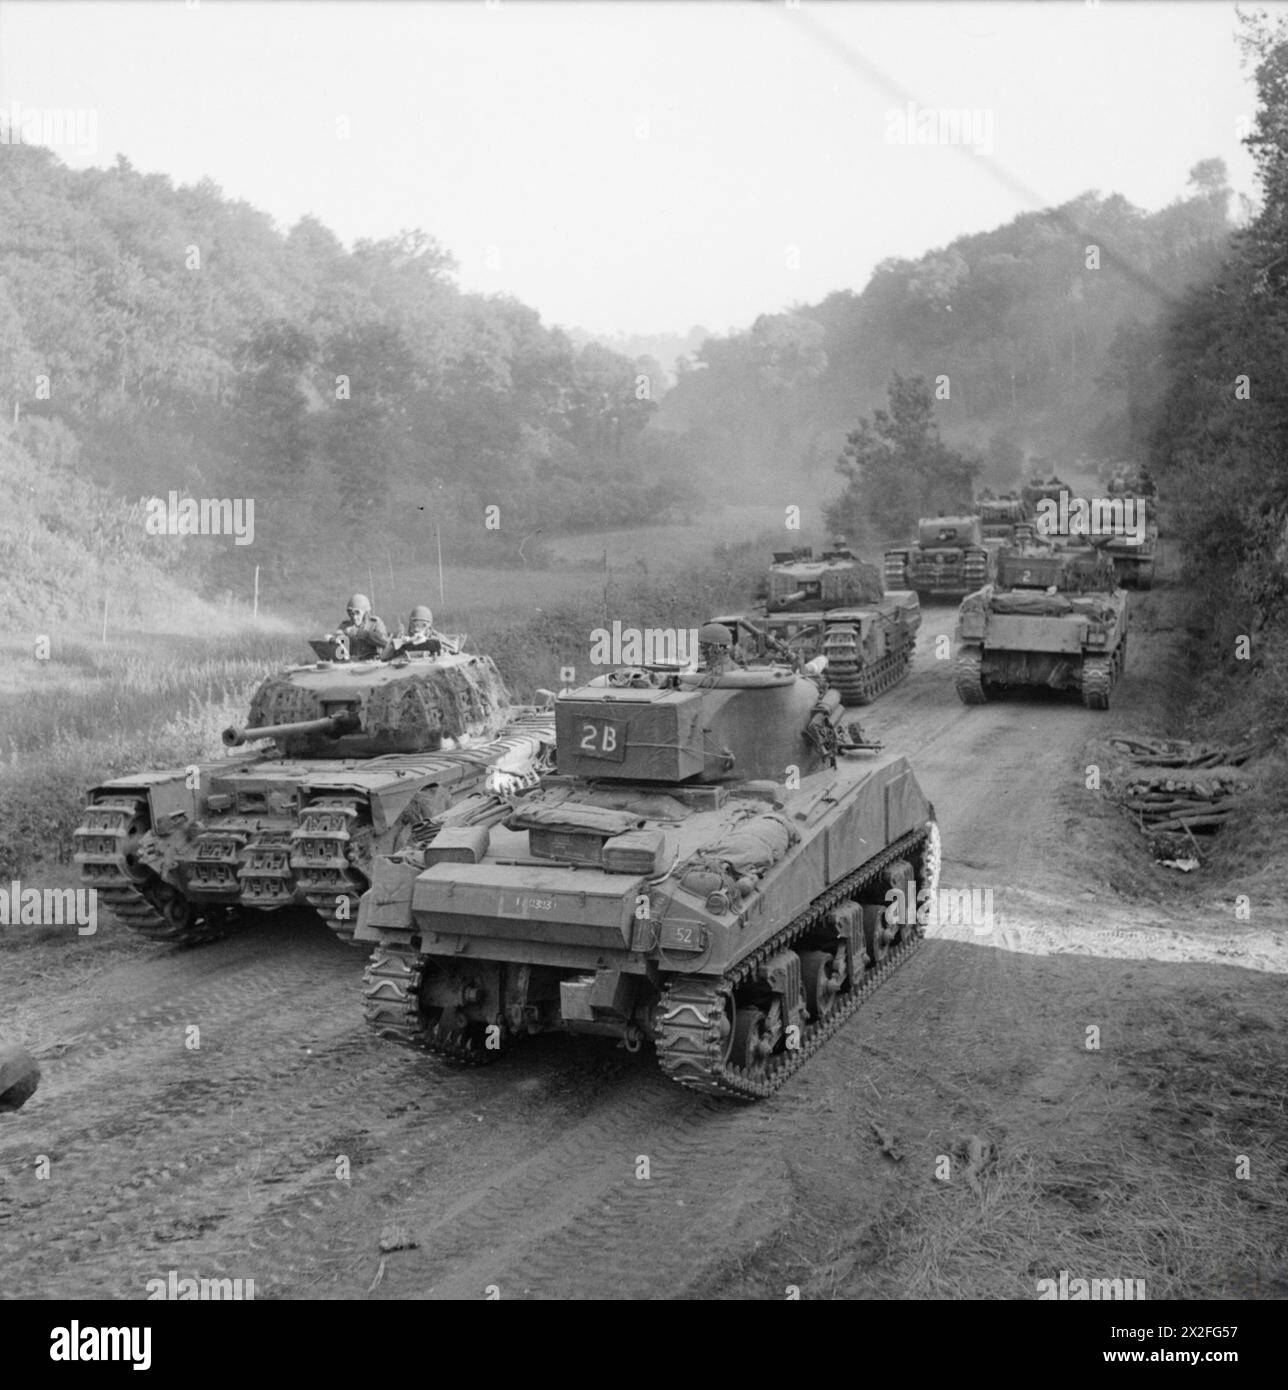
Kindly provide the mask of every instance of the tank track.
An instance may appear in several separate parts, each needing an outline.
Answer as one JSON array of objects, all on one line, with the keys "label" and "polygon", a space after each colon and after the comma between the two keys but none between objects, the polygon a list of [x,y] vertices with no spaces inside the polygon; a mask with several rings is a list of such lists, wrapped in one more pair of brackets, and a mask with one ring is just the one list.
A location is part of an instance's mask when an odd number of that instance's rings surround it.
[{"label": "tank track", "polygon": [[660,1021],[655,1041],[659,1068],[672,1080],[693,1090],[746,1100],[759,1100],[780,1089],[914,952],[925,934],[920,926],[908,924],[899,943],[844,996],[824,1018],[804,1028],[798,1047],[773,1056],[763,1075],[754,1076],[723,1061],[724,1042],[721,1032],[727,999],[771,956],[785,949],[820,923],[827,912],[876,879],[887,866],[912,854],[920,863],[922,885],[937,889],[940,851],[937,825],[931,821],[930,828],[911,832],[887,848],[878,858],[839,881],[806,910],[717,981],[694,979],[676,981],[666,986],[656,1015]]},{"label": "tank track", "polygon": [[440,1024],[426,1029],[419,1016],[418,996],[423,981],[426,958],[407,943],[386,943],[376,948],[364,973],[364,1012],[368,1025],[381,1037],[467,1065],[488,1065],[498,1059],[500,1051],[479,1046],[477,1038],[460,1031],[446,1029]]},{"label": "tank track", "polygon": [[827,671],[829,683],[840,695],[845,706],[865,705],[896,684],[906,675],[913,655],[914,643],[910,643],[904,648],[865,665],[851,659],[829,657]]},{"label": "tank track", "polygon": [[979,705],[987,702],[987,693],[984,686],[982,674],[982,654],[979,648],[966,646],[960,650],[957,658],[955,674],[955,688],[960,699],[967,705]]},{"label": "tank track", "polygon": [[986,551],[972,551],[965,552],[963,559],[963,581],[968,587],[968,592],[974,592],[985,585],[989,578],[989,557]]},{"label": "tank track", "polygon": [[134,861],[131,844],[148,824],[147,796],[122,794],[105,798],[87,807],[84,822],[74,831],[75,856],[83,882],[95,889],[99,900],[126,926],[153,941],[189,945],[216,940],[229,933],[234,912],[218,906],[201,911],[177,890]]},{"label": "tank track", "polygon": [[1090,709],[1109,710],[1112,689],[1124,669],[1126,653],[1126,636],[1112,654],[1084,657],[1081,680],[1081,693],[1084,706]]},{"label": "tank track", "polygon": [[[357,922],[359,900],[368,885],[368,879],[353,868],[350,855],[356,831],[365,827],[369,813],[364,799],[357,796],[323,796],[307,805],[301,813],[299,827],[291,833],[290,867],[295,876],[297,888],[340,940],[352,945]],[[339,901],[348,901],[348,918],[338,915]]]},{"label": "tank track", "polygon": [[901,558],[897,561],[887,556],[884,560],[883,567],[883,583],[885,588],[901,591],[907,588],[907,570],[905,561]]}]

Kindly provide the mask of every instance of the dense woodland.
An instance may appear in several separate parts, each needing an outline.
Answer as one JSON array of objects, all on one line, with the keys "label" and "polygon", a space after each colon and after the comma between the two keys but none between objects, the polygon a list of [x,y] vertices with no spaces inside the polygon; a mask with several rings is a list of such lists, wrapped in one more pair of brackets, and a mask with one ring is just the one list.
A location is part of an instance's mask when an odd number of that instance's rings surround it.
[{"label": "dense woodland", "polygon": [[1166,325],[1152,417],[1153,466],[1185,549],[1187,576],[1200,601],[1197,627],[1213,636],[1209,654],[1235,683],[1255,687],[1258,720],[1266,732],[1288,732],[1288,20],[1269,25],[1263,17],[1244,17],[1244,58],[1254,69],[1259,102],[1253,129],[1245,141],[1255,157],[1262,190],[1257,215],[1232,238],[1227,256],[1215,275],[1194,289]]}]

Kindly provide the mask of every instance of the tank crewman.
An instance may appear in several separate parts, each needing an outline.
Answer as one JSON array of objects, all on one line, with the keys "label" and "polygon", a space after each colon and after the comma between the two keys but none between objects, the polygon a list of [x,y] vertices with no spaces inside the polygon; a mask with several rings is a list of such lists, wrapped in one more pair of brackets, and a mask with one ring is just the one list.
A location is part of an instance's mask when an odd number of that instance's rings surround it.
[{"label": "tank crewman", "polygon": [[736,664],[732,653],[733,635],[725,625],[716,623],[708,623],[698,631],[699,655],[698,670],[717,675],[730,669]]},{"label": "tank crewman", "polygon": [[371,603],[365,594],[353,593],[347,607],[347,620],[340,625],[337,634],[347,638],[351,660],[366,660],[378,656],[389,642],[389,633],[383,621],[371,611]]},{"label": "tank crewman", "polygon": [[408,619],[406,634],[401,634],[387,643],[381,653],[381,659],[390,660],[403,653],[421,653],[429,655],[437,655],[443,652],[454,653],[459,649],[433,628],[433,613],[427,605],[418,605],[412,609]]}]

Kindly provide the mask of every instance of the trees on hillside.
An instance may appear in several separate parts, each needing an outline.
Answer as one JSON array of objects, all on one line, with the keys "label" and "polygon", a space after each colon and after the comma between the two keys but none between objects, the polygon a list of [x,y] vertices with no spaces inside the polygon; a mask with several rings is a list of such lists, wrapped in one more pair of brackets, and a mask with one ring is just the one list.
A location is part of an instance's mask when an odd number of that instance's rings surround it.
[{"label": "trees on hillside", "polygon": [[[416,542],[429,507],[461,556],[486,539],[491,559],[510,554],[527,531],[577,524],[608,525],[655,520],[660,486],[684,453],[672,435],[645,445],[642,436],[663,386],[661,371],[591,343],[579,350],[514,298],[463,293],[453,282],[454,261],[433,237],[418,229],[346,249],[316,218],[306,217],[283,236],[262,212],[227,198],[211,181],[176,189],[166,177],[140,175],[122,158],[111,169],[71,172],[44,148],[0,145],[0,411],[48,417],[76,432],[87,468],[133,497],[189,489],[202,495],[260,496],[257,530],[268,557],[333,524],[354,544],[384,544],[390,534]],[[505,502],[501,525],[514,544],[483,536],[484,505]],[[224,564],[256,563],[244,550],[228,551]]]},{"label": "trees on hillside", "polygon": [[[953,400],[940,414],[945,437],[956,444],[981,444],[998,430],[1008,431],[1033,452],[1124,454],[1140,440],[1147,383],[1106,376],[1106,355],[1123,325],[1154,328],[1187,288],[1210,273],[1228,237],[1228,189],[1219,159],[1197,164],[1186,197],[1149,214],[1116,195],[1085,194],[1061,207],[1021,215],[1003,227],[962,237],[915,260],[893,259],[880,263],[860,293],[838,291],[821,302],[758,320],[748,331],[709,340],[697,356],[700,370],[685,373],[659,409],[659,424],[704,436],[714,476],[737,466],[754,476],[804,483],[821,440],[838,449],[858,412],[881,406],[892,370],[908,377],[951,375]],[[803,336],[802,325],[813,329],[806,366],[780,386],[763,373],[765,324],[775,320]]]},{"label": "trees on hillside", "polygon": [[973,481],[980,469],[979,461],[947,447],[940,438],[931,387],[923,377],[903,377],[896,372],[888,388],[889,408],[876,408],[849,433],[836,469],[846,478],[846,489],[826,511],[831,530],[852,537],[866,520],[888,535],[901,534],[921,516],[968,511],[972,503]]},{"label": "trees on hillside", "polygon": [[[1256,161],[1263,201],[1259,214],[1233,238],[1228,256],[1211,281],[1190,294],[1171,323],[1165,351],[1166,391],[1156,416],[1153,462],[1187,555],[1189,578],[1208,599],[1207,615],[1221,636],[1219,651],[1234,660],[1237,634],[1262,634],[1283,644],[1288,633],[1288,314],[1288,21],[1245,15],[1242,41],[1246,58],[1253,64],[1259,103],[1253,128],[1245,140]],[[1206,166],[1198,166],[1193,179],[1213,203],[1223,196]]]}]

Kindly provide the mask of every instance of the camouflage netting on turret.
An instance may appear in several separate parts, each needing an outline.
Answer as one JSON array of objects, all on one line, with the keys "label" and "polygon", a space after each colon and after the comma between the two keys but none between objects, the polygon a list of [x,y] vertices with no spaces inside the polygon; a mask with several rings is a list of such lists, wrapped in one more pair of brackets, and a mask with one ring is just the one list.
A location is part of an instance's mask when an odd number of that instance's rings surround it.
[{"label": "camouflage netting on turret", "polygon": [[876,566],[855,560],[836,563],[830,566],[809,561],[780,570],[771,570],[768,579],[768,595],[771,601],[778,602],[800,589],[805,582],[814,581],[820,585],[819,597],[827,607],[856,606],[880,602],[884,593],[881,572]]},{"label": "camouflage netting on turret", "polygon": [[[292,679],[291,672],[268,678],[256,691],[249,710],[248,728],[309,720],[334,712],[339,700],[357,700],[362,733],[367,739],[387,737],[401,747],[412,737],[420,747],[432,748],[442,739],[493,734],[500,727],[511,699],[493,663],[485,657],[466,663],[428,665],[395,679],[374,679],[365,685],[359,675],[349,683],[323,690]],[[288,752],[295,753],[324,746],[331,741],[326,735],[288,736],[283,740]]]},{"label": "camouflage netting on turret", "polygon": [[364,703],[363,724],[368,733],[409,733],[422,728],[440,730],[443,737],[459,738],[467,734],[494,731],[510,698],[492,662],[482,660],[469,666],[436,667],[414,679],[375,689]]}]

